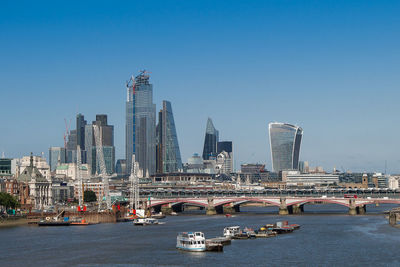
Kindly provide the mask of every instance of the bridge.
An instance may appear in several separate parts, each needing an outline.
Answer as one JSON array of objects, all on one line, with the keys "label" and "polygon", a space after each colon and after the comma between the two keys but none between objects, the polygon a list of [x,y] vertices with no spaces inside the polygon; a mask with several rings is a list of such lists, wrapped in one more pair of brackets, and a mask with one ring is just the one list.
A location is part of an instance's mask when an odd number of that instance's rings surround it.
[{"label": "bridge", "polygon": [[166,197],[162,198],[152,197],[149,205],[155,209],[167,214],[171,213],[173,211],[177,212],[182,211],[183,205],[194,206],[206,209],[206,215],[212,215],[226,213],[234,213],[240,211],[240,205],[248,203],[261,203],[265,205],[279,207],[279,215],[296,214],[301,214],[304,210],[304,205],[309,204],[336,204],[348,207],[350,215],[365,214],[366,212],[366,205],[373,204],[396,204],[400,205],[400,198],[390,197],[367,197],[347,198],[343,197],[313,196],[278,196],[249,196],[243,195],[241,196],[227,196],[223,197],[217,196],[179,197]]}]

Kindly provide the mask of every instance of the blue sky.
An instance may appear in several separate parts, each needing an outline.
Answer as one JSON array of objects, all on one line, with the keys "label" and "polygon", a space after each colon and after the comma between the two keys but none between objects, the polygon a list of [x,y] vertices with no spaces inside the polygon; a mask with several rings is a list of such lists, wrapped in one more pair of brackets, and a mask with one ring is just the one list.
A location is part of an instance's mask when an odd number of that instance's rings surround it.
[{"label": "blue sky", "polygon": [[154,85],[154,98],[158,110],[164,99],[172,102],[182,157],[184,161],[194,152],[202,152],[207,117],[211,117],[222,139],[234,141],[236,166],[244,162],[261,162],[271,168],[267,129],[267,123],[273,121],[289,122],[303,127],[304,134],[300,157],[314,165],[320,165],[330,170],[334,167],[357,171],[383,171],[386,159],[389,173],[400,172],[399,140],[400,20],[400,1],[276,1],[9,1],[0,1],[0,66],[1,112],[0,151],[9,157],[20,157],[32,151],[37,154],[43,151],[47,153],[49,146],[63,146],[64,118],[74,121],[77,112],[83,113],[88,121],[94,120],[95,114],[104,113],[109,114],[109,122],[115,126],[116,158],[124,158],[126,80],[141,69],[151,71],[151,80]]}]

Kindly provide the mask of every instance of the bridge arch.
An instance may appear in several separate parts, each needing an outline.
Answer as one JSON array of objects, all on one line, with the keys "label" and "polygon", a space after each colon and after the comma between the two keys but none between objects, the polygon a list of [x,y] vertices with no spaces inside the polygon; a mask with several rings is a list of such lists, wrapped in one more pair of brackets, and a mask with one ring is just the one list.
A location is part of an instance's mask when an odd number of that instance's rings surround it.
[{"label": "bridge arch", "polygon": [[258,198],[239,198],[235,199],[230,199],[226,201],[220,202],[214,206],[217,207],[222,206],[233,203],[233,206],[240,206],[241,204],[250,203],[264,203],[272,205],[278,207],[280,206],[280,201],[274,201]]},{"label": "bridge arch", "polygon": [[180,200],[174,199],[170,199],[172,200],[166,200],[161,202],[151,203],[150,207],[162,206],[167,204],[171,204],[171,206],[179,205],[182,204],[188,204],[194,206],[202,207],[206,207],[207,205],[201,202],[190,200],[178,199]]},{"label": "bridge arch", "polygon": [[287,206],[300,205],[304,205],[310,203],[318,202],[318,203],[333,204],[337,204],[342,206],[349,207],[349,201],[340,201],[332,199],[326,198],[319,198],[317,199],[314,198],[310,199],[305,199],[288,203],[287,202]]}]

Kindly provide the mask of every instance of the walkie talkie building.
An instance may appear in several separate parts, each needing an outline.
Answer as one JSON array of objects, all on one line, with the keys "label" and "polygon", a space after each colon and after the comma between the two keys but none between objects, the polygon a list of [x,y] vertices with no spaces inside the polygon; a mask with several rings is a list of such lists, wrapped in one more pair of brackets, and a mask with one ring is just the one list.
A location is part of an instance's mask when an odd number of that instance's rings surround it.
[{"label": "walkie talkie building", "polygon": [[300,148],[303,132],[302,128],[291,124],[274,122],[275,123],[269,123],[269,135],[271,152],[272,166],[274,172],[278,172],[284,170],[293,170],[298,169]]}]

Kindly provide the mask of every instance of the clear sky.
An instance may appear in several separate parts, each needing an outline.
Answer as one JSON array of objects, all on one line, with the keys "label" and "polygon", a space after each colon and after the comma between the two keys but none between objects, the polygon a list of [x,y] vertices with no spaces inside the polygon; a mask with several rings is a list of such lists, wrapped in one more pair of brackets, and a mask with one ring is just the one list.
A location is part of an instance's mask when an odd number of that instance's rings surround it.
[{"label": "clear sky", "polygon": [[158,111],[164,98],[172,103],[183,162],[194,152],[202,153],[207,117],[211,117],[223,140],[233,140],[236,164],[256,162],[265,163],[271,169],[267,124],[272,121],[289,122],[303,127],[304,133],[300,158],[330,170],[335,166],[339,169],[358,171],[383,171],[387,159],[388,173],[400,172],[399,104],[400,58],[400,1],[339,1],[286,0],[275,1],[12,1],[2,0],[0,4],[0,62],[1,114],[0,151],[9,157],[20,157],[32,151],[36,154],[47,153],[49,146],[63,146],[64,119],[75,121],[76,112],[82,112],[88,121],[95,120],[95,114],[106,113],[115,129],[116,158],[124,158],[126,80],[141,69],[151,71],[151,81],[154,85],[154,98]]}]

